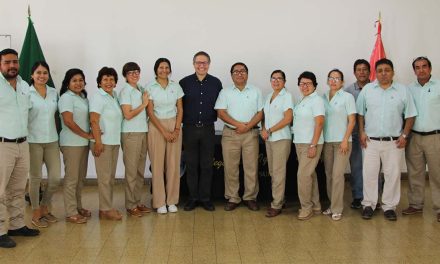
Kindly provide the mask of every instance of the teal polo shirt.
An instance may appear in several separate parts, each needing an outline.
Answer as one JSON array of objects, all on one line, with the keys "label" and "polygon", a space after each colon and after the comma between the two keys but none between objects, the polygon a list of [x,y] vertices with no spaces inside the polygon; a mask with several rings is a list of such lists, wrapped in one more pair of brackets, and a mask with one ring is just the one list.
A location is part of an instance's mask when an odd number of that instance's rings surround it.
[{"label": "teal polo shirt", "polygon": [[28,116],[30,104],[29,91],[29,85],[17,75],[17,84],[15,90],[0,72],[0,105],[1,109],[0,114],[0,137],[4,137],[10,139],[14,139],[28,136]]},{"label": "teal polo shirt", "polygon": [[[315,126],[315,117],[320,116],[325,116],[325,109],[324,102],[321,96],[318,95],[316,91],[311,94],[303,98],[294,108],[294,114],[292,132],[293,130],[293,142],[303,144],[311,144],[313,138]],[[324,142],[323,133],[319,136],[318,144],[323,144]]]},{"label": "teal polo shirt", "polygon": [[440,81],[436,79],[431,78],[423,87],[416,81],[409,86],[409,89],[414,99],[418,114],[415,120],[415,123],[412,129],[419,132],[429,132],[435,130],[440,130]]},{"label": "teal polo shirt", "polygon": [[157,118],[162,119],[167,119],[176,117],[177,113],[177,100],[183,97],[184,93],[182,89],[179,84],[171,80],[168,83],[167,87],[163,88],[156,80],[146,85],[146,89],[149,94],[150,98],[153,102],[154,106],[154,113]]},{"label": "teal polo shirt", "polygon": [[[324,139],[325,142],[341,142],[343,139],[347,129],[348,123],[348,117],[353,114],[357,114],[355,100],[353,95],[340,89],[339,92],[338,90],[330,101],[329,96],[330,91],[327,91],[323,96],[325,108]],[[350,134],[349,140],[351,143],[352,139]]]},{"label": "teal polo shirt", "polygon": [[31,143],[48,143],[58,141],[58,134],[56,129],[55,118],[55,114],[58,109],[58,94],[55,88],[50,87],[46,85],[46,96],[44,99],[37,91],[34,86],[30,86],[30,105],[28,123],[29,135],[27,140]]},{"label": "teal polo shirt", "polygon": [[[73,114],[73,120],[81,129],[87,133],[91,132],[90,131],[89,112],[89,103],[87,98],[83,97],[83,95],[78,95],[69,90],[59,98],[58,106],[60,114],[65,112],[69,112]],[[60,146],[89,146],[89,140],[78,135],[71,131],[70,128],[65,125],[62,115],[61,114],[62,128],[60,135]]]},{"label": "teal polo shirt", "polygon": [[403,119],[417,116],[417,112],[413,98],[408,88],[400,84],[394,82],[388,89],[382,89],[377,82],[367,84],[359,95],[356,103],[358,114],[364,116],[365,122],[365,132],[370,137],[397,137],[401,135],[403,124]]},{"label": "teal polo shirt", "polygon": [[[229,116],[239,122],[249,122],[258,112],[262,111],[263,107],[263,100],[261,90],[252,85],[247,84],[244,89],[240,91],[239,89],[234,86],[227,88],[222,89],[218,97],[214,108],[217,110],[220,109],[226,110]],[[227,124],[230,128],[236,128],[230,124]]]},{"label": "teal polo shirt", "polygon": [[89,112],[92,113],[92,112],[100,114],[99,122],[100,128],[102,133],[101,138],[102,143],[106,145],[120,145],[121,137],[121,133],[122,121],[123,117],[117,97],[117,92],[113,90],[113,97],[101,88],[99,88],[97,93],[91,98],[90,103]]},{"label": "teal polo shirt", "polygon": [[[284,87],[271,103],[270,101],[272,97],[273,93],[272,91],[267,97],[264,104],[264,112],[265,128],[268,129],[274,126],[281,121],[284,117],[284,113],[289,109],[293,109],[294,105],[293,104],[292,95]],[[290,124],[281,129],[274,132],[269,136],[268,141],[276,141],[284,139],[292,139]]]},{"label": "teal polo shirt", "polygon": [[[130,105],[134,110],[142,104],[142,96],[145,90],[139,84],[137,89],[133,87],[129,84],[125,83],[119,94],[118,99],[120,105]],[[144,108],[139,114],[132,118],[133,119],[128,120],[124,118],[122,122],[122,133],[131,132],[146,132],[148,131],[146,110]]]}]

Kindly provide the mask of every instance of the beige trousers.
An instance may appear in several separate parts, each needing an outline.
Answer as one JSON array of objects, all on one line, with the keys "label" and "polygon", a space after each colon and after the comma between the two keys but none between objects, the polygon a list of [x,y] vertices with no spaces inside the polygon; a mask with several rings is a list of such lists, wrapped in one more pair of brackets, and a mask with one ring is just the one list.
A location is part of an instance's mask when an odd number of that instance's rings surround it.
[{"label": "beige trousers", "polygon": [[81,194],[83,185],[87,175],[88,160],[89,150],[89,146],[61,146],[60,149],[63,154],[63,158],[65,170],[64,181],[64,204],[67,217],[72,216],[78,214],[77,209],[82,209],[82,196]]},{"label": "beige trousers", "polygon": [[339,150],[340,142],[331,142],[329,143],[325,143],[323,147],[323,156],[326,176],[327,194],[331,202],[330,207],[332,213],[336,213],[341,214],[343,211],[343,200],[345,179],[344,175],[348,164],[351,152],[352,146],[350,141],[348,146],[349,150],[347,154],[342,154]]},{"label": "beige trousers", "polygon": [[[166,141],[162,134],[154,125],[150,120],[149,125],[148,146],[152,170],[153,208],[158,208],[165,205],[174,205],[179,202],[180,174],[180,166],[182,142],[182,133],[180,133],[176,142],[171,143]],[[170,131],[174,131],[176,119],[174,117],[169,119],[159,119],[159,120],[164,128]]]},{"label": "beige trousers", "polygon": [[298,188],[298,194],[301,206],[303,210],[321,209],[321,205],[319,199],[319,193],[317,177],[315,170],[322,152],[323,146],[322,144],[317,145],[316,157],[312,158],[308,158],[307,156],[310,144],[295,144],[297,154],[298,162],[297,182]]},{"label": "beige trousers", "polygon": [[125,205],[127,209],[132,209],[141,204],[142,188],[144,184],[144,175],[146,163],[147,151],[147,132],[130,132],[126,133],[121,133],[121,147],[123,151],[123,160],[125,167]]},{"label": "beige trousers", "polygon": [[52,197],[57,190],[60,183],[61,171],[60,151],[58,141],[48,143],[29,143],[30,156],[29,193],[31,201],[32,209],[38,209],[40,206],[39,193],[42,176],[42,167],[44,162],[47,169],[47,177],[48,183],[43,195],[41,202],[41,206],[50,206]]},{"label": "beige trousers", "polygon": [[440,161],[439,157],[440,153],[440,134],[430,135],[424,136],[412,133],[406,149],[406,160],[408,172],[408,179],[409,183],[408,194],[409,206],[420,209],[424,207],[424,200],[426,168],[426,164],[428,165],[430,186],[432,198],[433,208],[436,213],[440,213]]},{"label": "beige trousers", "polygon": [[253,129],[243,134],[237,134],[236,131],[226,126],[223,128],[222,140],[221,140],[225,174],[225,198],[234,203],[240,203],[241,199],[239,195],[239,174],[240,156],[243,160],[244,178],[244,189],[243,200],[256,200],[259,191],[258,174],[258,166],[259,144],[258,139],[259,133],[258,129]]},{"label": "beige trousers", "polygon": [[284,203],[285,190],[286,174],[286,168],[288,159],[290,154],[292,141],[289,139],[282,139],[284,140],[272,141],[266,141],[266,152],[268,160],[269,173],[272,179],[272,195],[273,199],[271,203],[271,207],[275,209],[281,209]]},{"label": "beige trousers", "polygon": [[19,143],[21,144],[0,142],[0,236],[7,233],[8,229],[13,230],[21,228],[25,225],[24,216],[25,201],[24,198],[27,179],[29,170],[29,146],[27,142]]}]

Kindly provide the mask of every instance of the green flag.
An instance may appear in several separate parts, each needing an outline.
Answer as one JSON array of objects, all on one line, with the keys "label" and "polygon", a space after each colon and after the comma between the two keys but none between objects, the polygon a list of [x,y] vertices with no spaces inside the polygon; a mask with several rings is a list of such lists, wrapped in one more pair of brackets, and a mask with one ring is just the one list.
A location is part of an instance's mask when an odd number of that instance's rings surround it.
[{"label": "green flag", "polygon": [[[31,69],[34,63],[38,61],[46,61],[43,54],[32,20],[29,15],[28,20],[28,25],[22,49],[20,55],[19,59],[20,67],[20,75],[22,79],[30,83],[31,76]],[[47,84],[52,87],[54,86],[51,76],[50,76]]]}]

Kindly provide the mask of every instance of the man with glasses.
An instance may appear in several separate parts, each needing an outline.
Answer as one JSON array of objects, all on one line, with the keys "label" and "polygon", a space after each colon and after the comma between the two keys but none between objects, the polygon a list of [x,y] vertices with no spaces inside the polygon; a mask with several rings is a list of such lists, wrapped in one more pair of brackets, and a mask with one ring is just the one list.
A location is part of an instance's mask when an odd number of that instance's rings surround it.
[{"label": "man with glasses", "polygon": [[393,81],[394,72],[392,62],[387,59],[381,59],[375,64],[377,82],[368,84],[363,88],[358,97],[357,104],[360,138],[361,145],[365,149],[365,153],[363,171],[363,197],[362,204],[363,208],[362,215],[363,219],[371,219],[378,200],[378,176],[381,162],[383,167],[385,182],[382,197],[382,208],[386,219],[392,221],[396,221],[397,217],[395,211],[400,199],[401,173],[401,161],[408,136],[414,123],[414,119],[417,114],[413,98],[408,88]]},{"label": "man with glasses", "polygon": [[205,51],[198,51],[193,58],[193,64],[195,73],[182,79],[179,83],[183,90],[185,95],[183,98],[183,143],[185,155],[186,167],[186,179],[189,192],[189,199],[184,207],[184,211],[190,211],[196,208],[198,203],[206,210],[214,212],[215,208],[211,201],[211,194],[213,170],[213,164],[215,140],[215,130],[214,123],[217,119],[217,113],[214,107],[218,96],[222,88],[222,84],[220,80],[212,75],[208,74],[210,63],[210,57]]},{"label": "man with glasses", "polygon": [[0,114],[0,158],[0,248],[11,248],[17,245],[9,236],[35,236],[39,235],[39,231],[35,229],[30,229],[25,224],[24,215],[25,199],[24,201],[26,183],[29,170],[29,146],[26,138],[28,134],[27,124],[28,122],[28,111],[30,104],[28,84],[18,76],[19,68],[18,54],[15,50],[9,49],[5,49],[0,52],[0,104],[2,108]]},{"label": "man with glasses", "polygon": [[[244,203],[250,210],[257,211],[259,207],[256,201],[259,189],[258,178],[258,158],[259,146],[258,137],[259,135],[258,124],[262,119],[263,115],[262,111],[263,107],[263,103],[261,91],[257,88],[247,83],[248,77],[248,68],[243,62],[238,62],[233,64],[230,71],[234,85],[232,87],[223,89],[220,94],[215,105],[215,109],[217,109],[219,118],[225,122],[222,137],[222,149],[224,162],[225,180],[225,197],[228,201],[224,208],[227,211],[234,210],[240,203],[243,198]],[[243,160],[244,178],[244,193],[242,198],[239,195],[239,167],[241,155]]]},{"label": "man with glasses", "polygon": [[423,213],[425,185],[426,165],[428,165],[433,207],[438,221],[440,223],[440,163],[438,157],[440,149],[440,81],[431,77],[432,66],[429,59],[425,57],[418,57],[413,61],[412,66],[417,79],[416,81],[409,85],[409,89],[414,98],[415,104],[418,112],[408,144],[406,151],[406,161],[408,172],[408,182],[409,180],[408,195],[409,207],[401,212],[404,215],[410,215]]}]

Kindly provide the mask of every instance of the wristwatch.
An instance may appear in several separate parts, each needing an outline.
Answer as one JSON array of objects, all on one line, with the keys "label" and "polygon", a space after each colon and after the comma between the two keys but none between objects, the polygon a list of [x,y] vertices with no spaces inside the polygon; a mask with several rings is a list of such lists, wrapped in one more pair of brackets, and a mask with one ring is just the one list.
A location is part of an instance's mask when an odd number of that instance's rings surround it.
[{"label": "wristwatch", "polygon": [[313,144],[312,144],[308,147],[313,148],[317,147],[316,143],[315,145]]},{"label": "wristwatch", "polygon": [[407,135],[403,133],[402,134],[401,136],[405,139],[407,139]]}]

